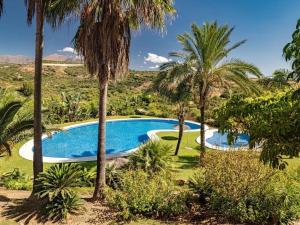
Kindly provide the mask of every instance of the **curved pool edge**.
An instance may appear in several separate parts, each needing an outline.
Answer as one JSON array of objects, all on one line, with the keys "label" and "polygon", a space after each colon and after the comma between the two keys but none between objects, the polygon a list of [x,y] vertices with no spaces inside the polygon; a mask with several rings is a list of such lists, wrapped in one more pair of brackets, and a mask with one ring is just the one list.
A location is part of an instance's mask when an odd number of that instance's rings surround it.
[{"label": "curved pool edge", "polygon": [[[226,151],[233,150],[245,150],[249,149],[248,145],[246,146],[235,147],[229,146],[231,147],[225,147],[214,145],[208,142],[207,143],[207,139],[211,138],[214,134],[214,132],[218,132],[218,129],[214,128],[212,128],[205,131],[205,147],[216,150]],[[200,144],[200,136],[196,138],[196,142],[199,144]]]},{"label": "curved pool edge", "polygon": [[[48,157],[43,156],[43,162],[46,163],[61,163],[80,162],[95,161],[97,160],[97,156],[70,158]],[[33,150],[32,152],[33,144],[33,139],[23,144],[19,150],[19,154],[22,158],[33,161]],[[179,120],[167,118],[125,118],[127,119],[121,118],[123,119],[109,119],[105,121],[107,122],[116,121],[139,120],[162,120],[177,121]],[[146,133],[150,140],[155,141],[161,140],[160,139],[157,134],[157,133],[162,132],[178,132],[178,130],[151,130]],[[106,155],[106,159],[111,159],[119,157],[124,157],[138,150],[140,146],[139,147],[128,150],[125,152],[117,154]],[[96,124],[99,122],[97,121],[93,121],[89,122],[86,122],[72,125],[66,126],[62,128],[62,131],[67,130],[74,128],[89,125]],[[200,129],[195,129],[191,130],[186,130],[183,132],[193,132],[200,131]],[[187,120],[184,122],[192,123],[197,125],[201,125],[202,124],[192,121]],[[42,136],[42,140],[48,137],[47,135],[43,134]],[[207,125],[205,125],[205,129],[209,129]],[[56,131],[51,133],[53,134],[57,132]]]}]

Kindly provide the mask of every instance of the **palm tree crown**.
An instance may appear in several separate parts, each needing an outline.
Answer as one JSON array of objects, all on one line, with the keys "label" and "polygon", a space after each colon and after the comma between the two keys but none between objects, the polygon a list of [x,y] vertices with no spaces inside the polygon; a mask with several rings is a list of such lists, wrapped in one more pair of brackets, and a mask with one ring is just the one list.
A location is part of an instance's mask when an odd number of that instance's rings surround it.
[{"label": "palm tree crown", "polygon": [[192,25],[192,34],[186,33],[177,37],[179,42],[183,47],[182,52],[174,52],[170,53],[170,57],[175,57],[179,60],[169,62],[162,65],[160,70],[169,71],[169,75],[177,79],[181,79],[189,76],[193,78],[195,87],[200,88],[200,92],[207,95],[211,88],[225,85],[229,85],[233,82],[242,87],[246,91],[256,91],[255,87],[249,84],[248,74],[251,74],[260,77],[261,75],[260,70],[253,65],[238,59],[234,59],[226,60],[230,52],[246,42],[244,40],[234,44],[232,46],[228,46],[230,42],[229,37],[234,29],[226,25],[224,26],[220,26],[215,22],[211,24],[206,23],[201,27],[195,24]]},{"label": "palm tree crown", "polygon": [[75,47],[83,56],[88,69],[91,74],[107,74],[107,79],[113,79],[120,78],[126,74],[128,67],[130,42],[131,36],[131,29],[139,29],[143,25],[156,29],[163,29],[165,25],[165,18],[176,12],[173,6],[173,0],[165,0],[161,1],[149,0],[119,0],[115,1],[99,0],[89,0],[85,5],[82,13],[80,26],[74,39]]},{"label": "palm tree crown", "polygon": [[[201,27],[195,24],[192,25],[192,33],[185,33],[176,37],[182,46],[182,51],[178,52],[171,52],[169,56],[177,58],[175,60],[161,65],[160,70],[166,72],[171,80],[178,82],[188,78],[192,81],[193,86],[190,90],[196,90],[199,97],[201,116],[201,123],[204,124],[204,112],[207,99],[210,93],[213,88],[228,87],[234,83],[241,87],[245,92],[259,92],[255,84],[248,77],[248,75],[261,76],[260,70],[253,65],[238,59],[227,59],[230,52],[246,42],[243,40],[230,46],[230,36],[234,29],[226,25],[224,26],[220,26],[215,22],[213,23],[206,23]],[[204,126],[201,126],[201,148],[202,152],[205,150],[204,145]]]}]

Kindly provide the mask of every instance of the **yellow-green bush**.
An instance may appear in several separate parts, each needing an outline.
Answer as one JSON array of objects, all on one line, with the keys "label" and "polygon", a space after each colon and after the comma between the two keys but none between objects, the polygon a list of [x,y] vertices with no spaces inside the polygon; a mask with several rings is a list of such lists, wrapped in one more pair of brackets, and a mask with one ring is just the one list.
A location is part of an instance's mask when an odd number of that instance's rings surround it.
[{"label": "yellow-green bush", "polygon": [[283,171],[275,170],[262,164],[259,160],[256,153],[246,152],[213,152],[206,155],[203,171],[199,170],[191,181],[191,186],[195,192],[201,197],[205,196],[208,201],[208,205],[213,209],[223,214],[229,218],[240,222],[262,224],[267,224],[271,222],[275,224],[286,224],[300,216],[300,189],[299,180],[290,177]]},{"label": "yellow-green bush", "polygon": [[140,170],[135,171],[125,171],[121,176],[120,184],[116,190],[108,189],[107,192],[107,197],[109,205],[118,210],[120,216],[124,219],[131,219],[139,215],[154,217],[163,216],[170,217],[177,216],[188,211],[187,203],[188,193],[184,191],[177,190],[170,180],[163,175],[159,174],[151,176]]}]

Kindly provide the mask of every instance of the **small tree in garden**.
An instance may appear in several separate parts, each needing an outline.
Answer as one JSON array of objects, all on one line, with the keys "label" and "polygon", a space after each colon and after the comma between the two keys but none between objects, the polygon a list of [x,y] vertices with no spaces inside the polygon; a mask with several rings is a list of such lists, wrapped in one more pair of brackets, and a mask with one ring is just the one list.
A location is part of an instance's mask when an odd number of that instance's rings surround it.
[{"label": "small tree in garden", "polygon": [[263,162],[268,163],[273,167],[283,169],[287,163],[284,160],[285,157],[299,157],[300,149],[300,103],[298,90],[291,93],[280,92],[275,95],[273,93],[270,95],[253,98],[245,98],[237,96],[229,100],[226,104],[216,111],[216,119],[222,132],[229,132],[229,138],[231,143],[234,140],[239,132],[247,133],[250,137],[250,149],[258,145],[261,146],[262,150],[260,158]]},{"label": "small tree in garden", "polygon": [[[176,110],[178,118],[179,126],[178,142],[176,146],[175,155],[178,155],[179,150],[183,135],[184,129],[185,114],[188,109],[188,103],[192,96],[192,84],[189,79],[189,78],[178,81],[174,76],[174,72],[172,69],[171,71],[162,71],[158,76],[155,82],[155,89],[171,103],[176,105]],[[174,71],[179,73],[181,71]]]},{"label": "small tree in garden", "polygon": [[233,83],[239,86],[243,91],[250,92],[257,92],[256,84],[248,78],[248,75],[252,75],[258,77],[262,76],[259,69],[255,66],[237,59],[227,59],[228,55],[235,49],[242,45],[245,41],[238,42],[230,46],[230,36],[234,29],[226,25],[224,26],[220,26],[216,22],[212,23],[205,23],[202,27],[195,24],[192,25],[192,33],[185,33],[176,37],[182,46],[182,51],[170,53],[170,56],[176,58],[176,60],[166,63],[161,66],[161,71],[168,71],[178,82],[188,78],[193,83],[194,89],[199,99],[201,130],[200,134],[201,138],[201,160],[204,156],[205,150],[205,109],[207,101],[213,88],[227,87],[233,84]]},{"label": "small tree in garden", "polygon": [[285,46],[283,50],[283,54],[286,60],[286,61],[290,61],[292,64],[292,70],[293,70],[289,75],[289,77],[294,79],[298,81],[300,81],[300,19],[299,19],[296,26],[296,29],[292,35],[292,41]]}]

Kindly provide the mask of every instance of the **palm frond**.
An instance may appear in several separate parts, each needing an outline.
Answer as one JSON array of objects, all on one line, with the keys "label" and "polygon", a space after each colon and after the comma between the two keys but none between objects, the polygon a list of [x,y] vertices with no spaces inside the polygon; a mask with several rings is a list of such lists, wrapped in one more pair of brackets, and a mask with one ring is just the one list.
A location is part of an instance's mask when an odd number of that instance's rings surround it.
[{"label": "palm frond", "polygon": [[12,122],[15,116],[19,110],[22,106],[22,103],[18,101],[13,101],[8,103],[1,108],[0,109],[0,131],[5,129],[6,128],[8,124]]}]

